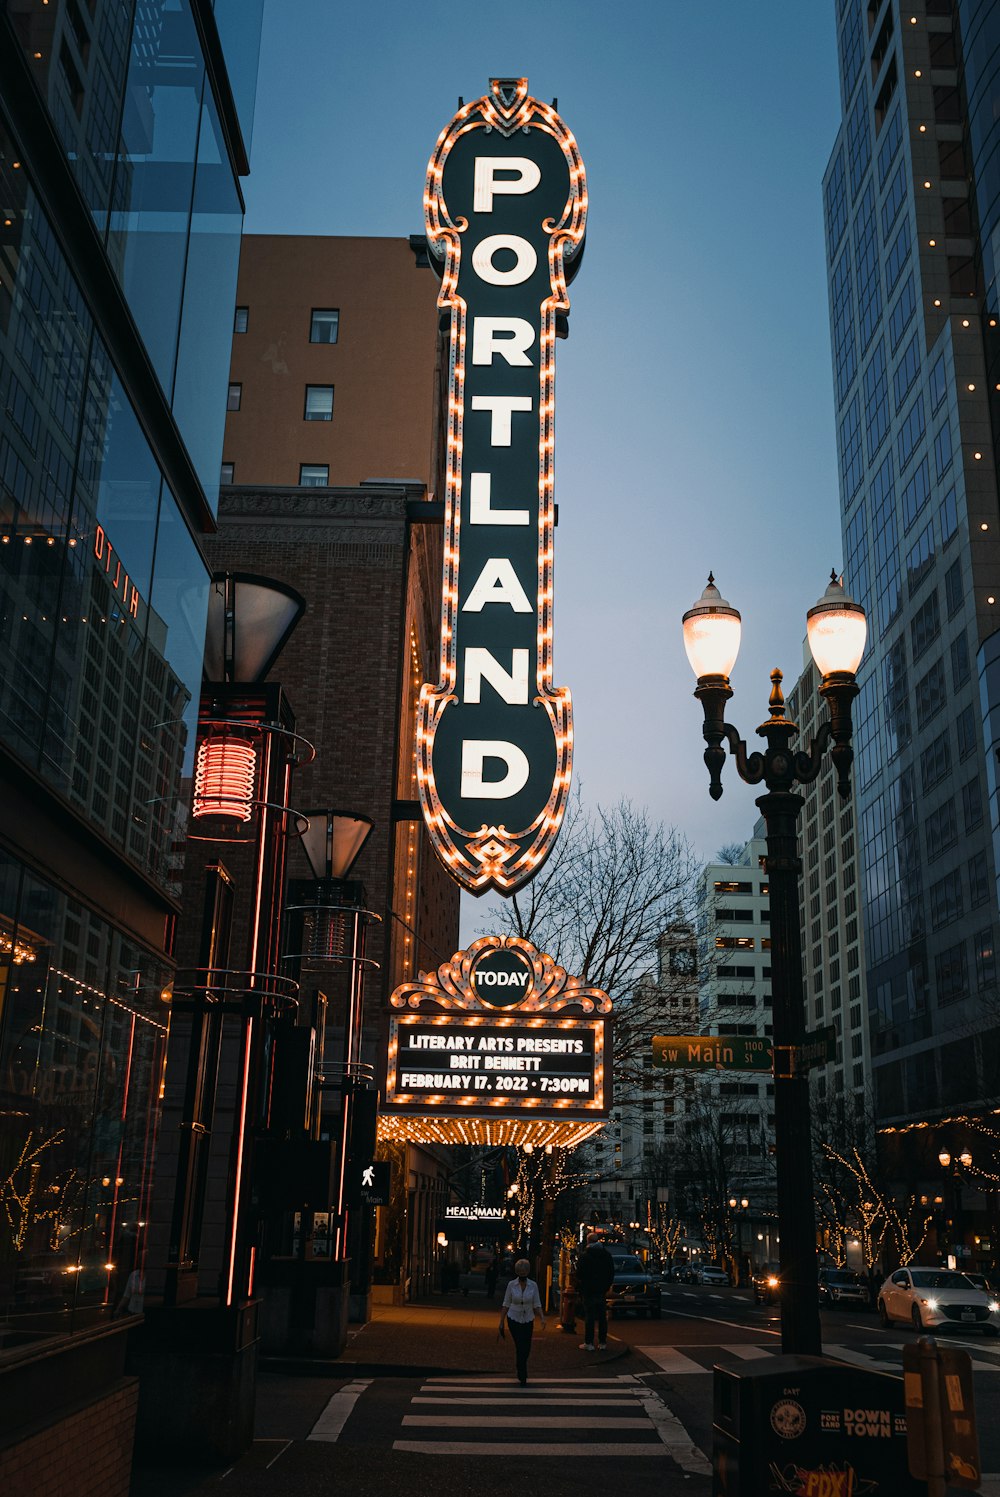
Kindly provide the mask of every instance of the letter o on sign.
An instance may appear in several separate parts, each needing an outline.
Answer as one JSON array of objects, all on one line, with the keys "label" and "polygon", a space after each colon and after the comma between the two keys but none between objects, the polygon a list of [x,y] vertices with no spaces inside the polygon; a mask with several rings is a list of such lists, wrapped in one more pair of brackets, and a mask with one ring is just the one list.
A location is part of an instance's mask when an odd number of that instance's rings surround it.
[{"label": "letter o on sign", "polygon": [[472,967],[471,984],[475,996],[486,1005],[496,1008],[507,1008],[518,1004],[527,997],[531,987],[532,967],[526,956],[513,948],[487,949]]},{"label": "letter o on sign", "polygon": [[[529,279],[536,269],[537,257],[534,247],[520,236],[501,234],[485,237],[474,249],[472,259],[474,269],[481,279],[496,286],[511,286],[520,284]],[[506,270],[499,270],[493,264],[493,257],[501,249],[511,250],[517,258],[514,266]]]}]

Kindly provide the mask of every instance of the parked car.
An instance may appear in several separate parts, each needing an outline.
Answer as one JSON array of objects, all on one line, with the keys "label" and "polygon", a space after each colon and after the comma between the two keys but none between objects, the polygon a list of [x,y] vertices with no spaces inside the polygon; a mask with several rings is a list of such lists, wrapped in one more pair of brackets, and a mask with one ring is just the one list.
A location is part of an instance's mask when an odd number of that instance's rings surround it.
[{"label": "parked car", "polygon": [[612,1252],[615,1271],[615,1277],[607,1298],[609,1313],[613,1315],[631,1309],[644,1316],[659,1319],[661,1315],[660,1286],[636,1256]]},{"label": "parked car", "polygon": [[867,1309],[871,1308],[868,1283],[864,1276],[854,1271],[838,1268],[821,1268],[818,1274],[818,1285],[820,1302],[829,1306],[846,1305],[850,1304]]},{"label": "parked car", "polygon": [[728,1273],[718,1264],[709,1263],[700,1265],[696,1271],[695,1282],[706,1285],[728,1286],[731,1282]]},{"label": "parked car", "polygon": [[755,1302],[771,1304],[775,1303],[779,1297],[781,1285],[779,1264],[767,1264],[755,1271],[752,1280]]},{"label": "parked car", "polygon": [[929,1268],[903,1268],[896,1271],[887,1278],[879,1290],[877,1304],[881,1324],[887,1328],[895,1321],[910,1321],[917,1330],[954,1326],[981,1329],[984,1335],[995,1337],[1000,1333],[1000,1301],[994,1296],[975,1287],[964,1274],[954,1271]]}]

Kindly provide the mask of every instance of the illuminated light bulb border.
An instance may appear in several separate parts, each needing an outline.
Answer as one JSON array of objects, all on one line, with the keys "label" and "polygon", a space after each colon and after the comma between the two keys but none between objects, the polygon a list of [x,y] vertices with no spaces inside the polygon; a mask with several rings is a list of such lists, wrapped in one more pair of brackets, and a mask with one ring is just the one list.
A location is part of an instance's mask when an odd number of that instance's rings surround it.
[{"label": "illuminated light bulb border", "polygon": [[391,1007],[417,1009],[428,1003],[443,1010],[496,1015],[498,1011],[478,998],[472,986],[472,970],[482,954],[489,950],[512,949],[524,954],[532,969],[531,984],[516,1008],[516,1014],[555,1013],[572,1004],[587,1012],[611,1013],[611,999],[603,990],[567,973],[549,954],[540,952],[525,939],[513,936],[484,936],[472,943],[466,950],[457,952],[434,972],[419,972],[416,979],[403,983],[394,990],[390,999]]},{"label": "illuminated light bulb border", "polygon": [[[570,690],[552,686],[552,633],[554,522],[554,403],[556,314],[570,308],[564,265],[579,253],[584,238],[588,201],[585,168],[574,136],[554,108],[528,95],[527,78],[515,79],[510,102],[503,98],[498,79],[491,80],[491,93],[462,107],[439,135],[427,172],[424,194],[425,224],[429,249],[444,264],[438,307],[451,313],[446,459],[443,608],[439,684],[424,683],[418,704],[416,745],[418,792],[432,845],[453,878],[471,892],[480,893],[491,887],[508,894],[532,877],[548,855],[563,820],[569,795],[574,744]],[[545,220],[551,292],[541,306],[539,433],[539,482],[536,705],[541,705],[551,721],[556,749],[556,769],[546,806],[526,828],[512,833],[503,825],[464,829],[447,813],[436,788],[432,759],[433,741],[443,712],[456,698],[458,585],[467,304],[457,293],[462,235],[468,220],[450,218],[442,194],[443,168],[455,143],[470,131],[493,129],[508,138],[519,130],[540,129],[555,138],[569,168],[570,191],[560,220]],[[462,850],[457,839],[472,845]]]},{"label": "illuminated light bulb border", "polygon": [[562,1120],[502,1118],[452,1117],[436,1115],[383,1115],[378,1119],[378,1138],[385,1141],[439,1144],[443,1146],[470,1145],[523,1148],[527,1145],[543,1150],[550,1145],[554,1148],[573,1149],[602,1130],[605,1122],[596,1120]]}]

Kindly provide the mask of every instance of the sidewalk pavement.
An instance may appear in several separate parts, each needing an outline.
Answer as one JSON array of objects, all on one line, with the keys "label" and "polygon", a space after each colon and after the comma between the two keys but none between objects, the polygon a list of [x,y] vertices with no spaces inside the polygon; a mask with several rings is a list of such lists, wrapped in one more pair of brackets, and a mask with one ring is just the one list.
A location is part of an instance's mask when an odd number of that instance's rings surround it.
[{"label": "sidewalk pavement", "polygon": [[[326,1375],[412,1375],[419,1371],[431,1376],[435,1372],[500,1373],[513,1370],[514,1354],[509,1334],[502,1341],[497,1336],[501,1299],[488,1300],[484,1294],[448,1293],[419,1302],[373,1306],[371,1320],[350,1330],[346,1349],[340,1358],[318,1364],[297,1359],[266,1358],[263,1364],[271,1370],[303,1372],[321,1370]],[[544,1332],[536,1321],[530,1367],[532,1377],[570,1376],[625,1358],[648,1370],[647,1364],[610,1330],[607,1351],[590,1353],[580,1350],[582,1319],[573,1334],[562,1330],[556,1313],[549,1315]]]}]

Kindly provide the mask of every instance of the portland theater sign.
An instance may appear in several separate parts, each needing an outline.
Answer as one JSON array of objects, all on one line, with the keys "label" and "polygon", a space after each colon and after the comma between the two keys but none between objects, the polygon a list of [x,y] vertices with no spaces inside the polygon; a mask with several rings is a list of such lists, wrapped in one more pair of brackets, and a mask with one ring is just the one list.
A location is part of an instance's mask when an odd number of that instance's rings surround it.
[{"label": "portland theater sign", "polygon": [[602,990],[586,985],[520,937],[485,936],[438,968],[401,985],[392,993],[388,1059],[379,1129],[381,1137],[422,1142],[573,1147],[603,1126],[611,1105],[610,1000]]},{"label": "portland theater sign", "polygon": [[450,345],[442,630],[439,684],[423,686],[417,715],[417,773],[422,810],[436,851],[455,880],[472,893],[515,891],[535,873],[550,851],[564,814],[571,779],[572,721],[570,692],[552,683],[555,338],[565,332],[569,282],[582,256],[587,206],[585,173],[574,138],[554,108],[528,96],[526,79],[493,79],[488,95],[461,108],[439,138],[428,172],[424,203],[428,243],[442,281],[438,305],[450,318]]}]

